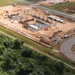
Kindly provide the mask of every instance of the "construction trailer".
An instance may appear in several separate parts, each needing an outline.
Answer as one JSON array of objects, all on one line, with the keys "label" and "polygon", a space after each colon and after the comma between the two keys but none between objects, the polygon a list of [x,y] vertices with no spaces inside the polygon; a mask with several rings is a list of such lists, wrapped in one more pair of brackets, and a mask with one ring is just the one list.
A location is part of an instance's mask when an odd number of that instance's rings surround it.
[{"label": "construction trailer", "polygon": [[51,19],[52,19],[58,22],[63,23],[64,23],[64,19],[63,21],[62,19],[58,17],[53,15],[49,15],[48,18]]},{"label": "construction trailer", "polygon": [[46,44],[50,45],[51,43],[50,39],[42,37],[41,39],[40,37],[40,42],[42,42]]},{"label": "construction trailer", "polygon": [[30,27],[36,30],[40,29],[39,28],[38,26],[34,25],[30,24],[32,25],[29,25]]},{"label": "construction trailer", "polygon": [[70,1],[68,0],[47,0],[49,3],[54,4],[60,4],[65,3]]}]

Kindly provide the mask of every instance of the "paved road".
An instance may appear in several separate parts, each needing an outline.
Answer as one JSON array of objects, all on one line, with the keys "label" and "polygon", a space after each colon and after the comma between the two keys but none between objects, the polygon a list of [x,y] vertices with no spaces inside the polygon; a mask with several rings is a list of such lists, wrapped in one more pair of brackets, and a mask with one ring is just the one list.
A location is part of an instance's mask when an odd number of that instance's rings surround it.
[{"label": "paved road", "polygon": [[54,13],[54,14],[62,16],[67,18],[75,22],[75,17],[71,15],[57,11],[52,9],[41,6],[40,5],[29,2],[22,0],[17,0],[31,6],[35,6],[36,7],[44,10],[48,10],[50,13]]},{"label": "paved road", "polygon": [[61,51],[66,57],[75,62],[75,56],[72,52],[71,49],[72,47],[75,43],[75,37],[74,37],[69,40],[65,42],[61,45]]}]

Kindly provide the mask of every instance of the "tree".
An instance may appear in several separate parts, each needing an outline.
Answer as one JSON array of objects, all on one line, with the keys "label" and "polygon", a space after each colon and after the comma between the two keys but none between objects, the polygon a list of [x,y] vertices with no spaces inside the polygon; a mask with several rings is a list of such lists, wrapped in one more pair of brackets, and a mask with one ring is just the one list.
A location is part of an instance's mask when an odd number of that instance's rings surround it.
[{"label": "tree", "polygon": [[59,75],[63,75],[62,74],[64,70],[64,64],[61,62],[55,62],[55,67]]},{"label": "tree", "polygon": [[[61,62],[57,62],[49,58],[48,57],[36,52],[36,51],[33,50],[23,45],[23,42],[19,40],[15,40],[15,41],[10,39],[7,37],[3,35],[0,35],[0,55],[1,53],[0,58],[0,75],[64,75],[68,74],[71,75],[75,75],[75,71],[72,70],[65,67],[64,68],[64,64]],[[10,45],[11,43],[11,47]]]},{"label": "tree", "polygon": [[28,57],[26,58],[32,57],[33,53],[31,49],[27,47],[22,47],[22,50],[21,55],[24,57]]},{"label": "tree", "polygon": [[14,44],[13,49],[21,49],[21,47],[23,44],[23,42],[17,39],[14,41]]},{"label": "tree", "polygon": [[28,75],[34,71],[36,67],[37,63],[34,59],[30,58],[26,58],[28,59],[25,59],[24,64],[23,62],[21,69],[20,67],[20,72],[19,70],[18,75]]},{"label": "tree", "polygon": [[10,48],[10,42],[8,40],[4,40],[3,42],[4,46],[8,48],[9,46]]},{"label": "tree", "polygon": [[5,49],[4,45],[0,44],[0,55],[2,55],[4,50],[5,50]]}]

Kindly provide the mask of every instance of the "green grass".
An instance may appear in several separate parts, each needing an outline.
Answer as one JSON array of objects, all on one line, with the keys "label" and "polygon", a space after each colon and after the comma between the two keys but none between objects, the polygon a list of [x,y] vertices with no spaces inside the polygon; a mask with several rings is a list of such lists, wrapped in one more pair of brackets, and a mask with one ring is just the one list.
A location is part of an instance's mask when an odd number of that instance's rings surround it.
[{"label": "green grass", "polygon": [[0,0],[0,6],[3,6],[11,4],[17,2],[17,0]]},{"label": "green grass", "polygon": [[33,3],[36,3],[38,1],[27,0],[23,0],[25,1]]},{"label": "green grass", "polygon": [[57,9],[61,7],[66,8],[70,8],[75,6],[75,2],[72,2],[70,3],[58,4],[50,7],[55,8]]},{"label": "green grass", "polygon": [[75,13],[67,12],[64,11],[60,9],[62,8],[68,8],[75,7],[75,2],[71,2],[69,3],[59,4],[51,6],[46,6],[42,5],[42,6],[52,9],[56,10],[69,14],[73,14]]}]

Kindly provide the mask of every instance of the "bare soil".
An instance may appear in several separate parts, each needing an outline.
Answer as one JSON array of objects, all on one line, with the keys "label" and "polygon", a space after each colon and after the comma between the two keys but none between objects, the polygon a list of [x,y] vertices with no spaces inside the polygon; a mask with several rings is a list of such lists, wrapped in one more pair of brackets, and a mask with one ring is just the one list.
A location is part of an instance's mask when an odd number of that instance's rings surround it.
[{"label": "bare soil", "polygon": [[[64,18],[61,19],[63,19],[65,23],[64,24],[62,23],[57,22],[53,20],[52,19],[52,24],[49,23],[39,19],[37,20],[41,20],[40,21],[45,23],[46,24],[50,25],[48,28],[48,30],[43,29],[38,31],[34,31],[34,32],[27,29],[23,27],[23,25],[19,23],[11,23],[10,19],[6,18],[8,19],[5,19],[5,15],[7,14],[11,15],[9,14],[13,14],[20,13],[18,14],[24,18],[25,19],[27,19],[34,18],[30,15],[25,15],[29,13],[37,15],[35,14],[37,14],[42,17],[46,18],[49,16],[47,15],[40,9],[36,9],[28,6],[25,6],[21,5],[23,6],[18,5],[15,7],[14,7],[10,5],[11,6],[8,6],[0,7],[0,11],[1,9],[0,14],[0,22],[6,23],[7,26],[11,26],[10,27],[18,30],[18,33],[20,31],[25,32],[26,35],[30,37],[31,37],[35,38],[32,40],[37,40],[37,41],[41,40],[37,37],[40,36],[41,36],[45,38],[52,37],[55,32],[58,32],[58,30],[62,30],[62,32],[57,34],[57,36],[63,37],[64,34],[70,30],[75,28],[75,23],[71,22]],[[36,21],[31,21],[27,23],[32,24],[35,22],[36,24]],[[7,11],[8,11],[8,13],[4,12]]]},{"label": "bare soil", "polygon": [[72,48],[72,51],[75,55],[75,44]]}]

